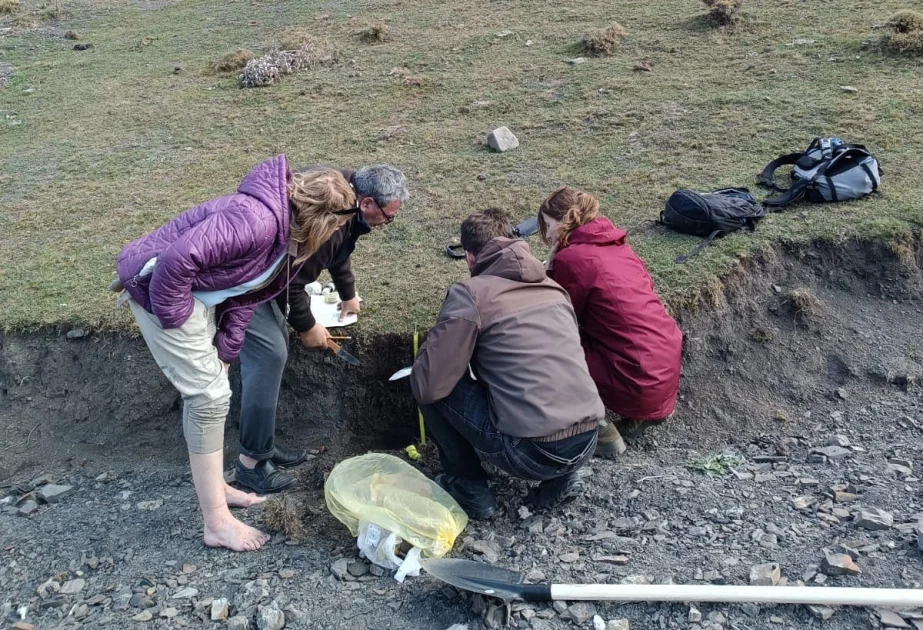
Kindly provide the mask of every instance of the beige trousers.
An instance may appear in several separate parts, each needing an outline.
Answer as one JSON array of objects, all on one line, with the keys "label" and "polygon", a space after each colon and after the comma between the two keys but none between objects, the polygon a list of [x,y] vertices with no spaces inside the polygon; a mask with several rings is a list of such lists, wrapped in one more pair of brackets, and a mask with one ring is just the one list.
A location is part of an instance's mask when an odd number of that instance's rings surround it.
[{"label": "beige trousers", "polygon": [[205,454],[223,449],[225,420],[229,411],[231,392],[228,375],[213,343],[216,330],[215,311],[196,299],[191,317],[178,329],[163,329],[157,317],[146,311],[133,300],[128,301],[147,345],[159,367],[170,382],[183,397],[183,428],[189,452]]}]

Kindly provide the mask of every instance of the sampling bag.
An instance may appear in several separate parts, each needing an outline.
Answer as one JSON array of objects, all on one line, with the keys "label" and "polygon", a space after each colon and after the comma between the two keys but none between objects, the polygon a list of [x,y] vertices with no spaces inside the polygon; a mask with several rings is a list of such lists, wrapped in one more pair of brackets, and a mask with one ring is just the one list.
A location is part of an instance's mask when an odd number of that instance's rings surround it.
[{"label": "sampling bag", "polygon": [[[397,542],[405,541],[429,557],[441,557],[451,549],[457,537],[468,523],[468,517],[455,500],[437,484],[407,462],[388,454],[370,453],[341,461],[333,468],[325,484],[325,497],[328,508],[334,516],[348,527],[353,536],[360,535],[360,522],[373,524],[385,532],[382,540],[393,533]],[[362,531],[366,543],[370,542]]]}]

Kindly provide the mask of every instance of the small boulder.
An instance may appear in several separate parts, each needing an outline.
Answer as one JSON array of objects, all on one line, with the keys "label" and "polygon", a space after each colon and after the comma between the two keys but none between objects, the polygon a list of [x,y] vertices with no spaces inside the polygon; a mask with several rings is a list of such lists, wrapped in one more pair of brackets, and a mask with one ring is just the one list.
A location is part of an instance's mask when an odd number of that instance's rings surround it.
[{"label": "small boulder", "polygon": [[596,608],[593,604],[585,602],[577,602],[568,607],[561,616],[563,619],[571,621],[577,625],[582,626],[596,614]]},{"label": "small boulder", "polygon": [[821,569],[825,575],[836,576],[845,575],[856,576],[861,574],[861,568],[857,565],[849,554],[843,553],[835,553],[825,552],[821,565]]},{"label": "small boulder", "polygon": [[227,622],[226,626],[228,630],[250,630],[250,622],[248,618],[244,616],[239,615],[230,618]]},{"label": "small boulder", "polygon": [[227,598],[214,599],[211,608],[210,617],[212,621],[224,621],[228,619],[229,613],[229,602]]},{"label": "small boulder", "polygon": [[488,144],[491,149],[496,152],[506,152],[519,147],[519,140],[508,127],[503,126],[491,131],[488,136]]}]

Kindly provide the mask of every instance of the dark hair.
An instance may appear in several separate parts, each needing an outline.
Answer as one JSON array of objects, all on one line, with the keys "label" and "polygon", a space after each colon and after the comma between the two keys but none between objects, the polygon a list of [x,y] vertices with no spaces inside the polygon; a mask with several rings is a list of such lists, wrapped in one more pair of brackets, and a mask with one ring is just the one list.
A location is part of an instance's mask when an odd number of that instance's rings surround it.
[{"label": "dark hair", "polygon": [[477,256],[486,244],[495,238],[501,237],[512,238],[512,231],[508,218],[502,210],[495,208],[491,208],[470,215],[464,220],[461,226],[461,243],[464,250]]},{"label": "dark hair", "polygon": [[538,217],[539,230],[544,241],[549,244],[552,239],[548,232],[543,214],[559,222],[556,232],[558,246],[562,248],[567,247],[571,233],[577,228],[599,217],[599,203],[597,199],[587,193],[564,186],[557,190],[543,202],[539,210]]}]

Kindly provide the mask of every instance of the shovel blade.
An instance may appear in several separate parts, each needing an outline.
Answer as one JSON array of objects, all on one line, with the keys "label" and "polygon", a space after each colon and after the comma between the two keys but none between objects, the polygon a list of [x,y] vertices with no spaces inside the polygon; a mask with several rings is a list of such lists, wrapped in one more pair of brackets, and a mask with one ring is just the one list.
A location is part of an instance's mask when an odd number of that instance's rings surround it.
[{"label": "shovel blade", "polygon": [[499,598],[508,601],[522,599],[522,593],[528,586],[522,584],[523,575],[516,571],[469,560],[449,558],[430,558],[419,560],[425,571],[442,581],[463,590]]}]

